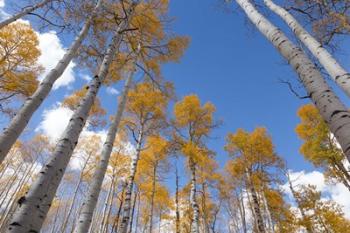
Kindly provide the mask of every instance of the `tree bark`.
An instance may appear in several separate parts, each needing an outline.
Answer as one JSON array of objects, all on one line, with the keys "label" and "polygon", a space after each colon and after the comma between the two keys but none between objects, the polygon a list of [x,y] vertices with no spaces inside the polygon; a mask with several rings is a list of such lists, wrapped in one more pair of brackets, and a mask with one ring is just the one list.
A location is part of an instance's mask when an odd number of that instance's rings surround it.
[{"label": "tree bark", "polygon": [[130,223],[129,225],[129,229],[128,233],[132,233],[133,226],[134,216],[136,204],[138,193],[139,192],[135,192],[134,195],[133,205],[131,213]]},{"label": "tree bark", "polygon": [[143,135],[144,134],[143,129],[141,129],[138,135],[137,141],[136,154],[132,159],[131,167],[130,170],[130,174],[128,178],[127,185],[126,193],[124,202],[123,213],[122,217],[123,216],[119,233],[127,233],[128,228],[129,224],[131,208],[131,200],[134,184],[135,175],[136,175],[137,166],[139,159],[142,147]]},{"label": "tree bark", "polygon": [[193,216],[191,229],[191,233],[199,233],[199,206],[197,202],[196,195],[196,164],[190,158],[189,165],[190,163],[191,177],[191,183],[190,200],[193,211]]},{"label": "tree bark", "polygon": [[281,17],[285,22],[292,30],[297,37],[310,51],[318,60],[323,67],[324,67],[331,77],[343,90],[350,98],[350,75],[338,62],[312,35],[310,35],[288,11],[276,4],[271,0],[264,0],[265,5],[272,11]]},{"label": "tree bark", "polygon": [[[31,231],[35,232],[39,232],[44,221],[52,201],[74,149],[78,141],[79,136],[84,126],[90,110],[93,104],[102,83],[107,75],[110,66],[120,44],[122,39],[122,33],[127,27],[129,23],[128,16],[118,27],[105,55],[99,70],[99,73],[92,80],[87,93],[74,113],[68,124],[51,157],[51,160],[45,165],[32,185],[28,193],[23,197],[21,197],[21,204],[10,225],[7,231],[9,233],[18,233]],[[132,12],[135,4],[130,9],[130,13]]]},{"label": "tree bark", "polygon": [[179,202],[179,179],[177,166],[176,164],[176,169],[175,173],[176,177],[176,190],[175,197],[176,213],[176,233],[180,233],[180,219]]},{"label": "tree bark", "polygon": [[44,0],[30,7],[27,7],[25,8],[21,11],[13,15],[9,18],[1,22],[0,23],[0,29],[1,29],[9,24],[14,22],[26,15],[42,7],[51,2],[53,1],[51,0]]},{"label": "tree bark", "polygon": [[83,233],[87,232],[90,226],[95,208],[97,203],[101,188],[105,175],[108,165],[116,136],[123,113],[126,105],[128,93],[131,87],[133,73],[130,73],[126,81],[123,94],[119,104],[117,112],[110,126],[108,131],[106,140],[103,147],[100,160],[96,169],[94,173],[92,182],[85,200],[82,206],[82,210],[79,219],[77,227],[75,231],[77,233]]},{"label": "tree bark", "polygon": [[236,0],[248,17],[264,36],[268,39],[295,70],[307,91],[309,96],[313,101],[325,121],[328,125],[331,131],[335,136],[341,147],[350,162],[350,113],[348,110],[335,94],[322,76],[317,68],[301,49],[296,46],[283,34],[281,30],[276,27],[254,8],[250,1],[246,0]]},{"label": "tree bark", "polygon": [[21,134],[36,110],[37,110],[48,95],[52,88],[56,80],[63,74],[65,70],[76,54],[83,41],[87,35],[94,18],[96,15],[102,4],[102,0],[99,0],[95,7],[95,8],[91,15],[85,23],[79,34],[75,39],[70,48],[60,61],[56,65],[52,70],[48,73],[32,96],[28,98],[12,120],[11,121],[8,127],[4,129],[4,131],[0,137],[0,164],[2,162],[10,150],[13,145]]},{"label": "tree bark", "polygon": [[152,233],[153,229],[153,217],[154,207],[154,203],[156,187],[156,179],[157,165],[155,165],[153,169],[153,170],[152,190],[151,198],[149,219],[150,223],[149,228],[149,233]]}]

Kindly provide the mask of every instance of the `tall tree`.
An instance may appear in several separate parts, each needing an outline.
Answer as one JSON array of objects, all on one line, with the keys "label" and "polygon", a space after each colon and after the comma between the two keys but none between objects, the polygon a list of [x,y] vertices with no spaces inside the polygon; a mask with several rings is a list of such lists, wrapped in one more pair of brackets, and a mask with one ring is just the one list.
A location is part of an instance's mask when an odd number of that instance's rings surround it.
[{"label": "tall tree", "polygon": [[113,144],[116,138],[116,136],[119,126],[126,104],[128,93],[131,87],[132,77],[134,73],[132,71],[126,81],[122,97],[121,97],[117,112],[113,118],[112,122],[107,134],[107,138],[102,149],[101,158],[95,170],[94,178],[91,185],[90,185],[86,201],[83,203],[82,210],[80,214],[78,224],[74,232],[79,232],[83,233],[88,231],[92,220],[94,209],[95,209],[100,191],[105,174],[106,173],[109,161],[113,148]]},{"label": "tall tree", "polygon": [[[8,127],[4,131],[0,137],[0,164],[5,157],[28,123],[34,113],[49,94],[56,80],[63,74],[65,70],[76,54],[84,39],[87,35],[95,17],[100,9],[102,4],[102,0],[99,0],[96,5],[92,13],[83,26],[79,34],[75,39],[68,51],[56,65],[45,77],[41,82],[38,88],[29,93],[30,96],[11,121]],[[28,79],[28,74],[23,78]],[[48,3],[50,1],[44,0]]]},{"label": "tall tree", "polygon": [[311,35],[310,35],[288,11],[276,4],[271,0],[264,0],[265,5],[271,10],[282,18],[288,25],[300,41],[302,41],[305,45],[317,59],[326,70],[334,81],[343,89],[346,94],[350,97],[350,75],[328,51]]},{"label": "tall tree", "polygon": [[131,199],[133,191],[135,177],[142,149],[143,149],[144,140],[150,135],[154,134],[158,130],[164,127],[165,115],[168,102],[168,96],[148,82],[137,84],[134,89],[129,92],[128,99],[128,104],[126,107],[126,112],[125,123],[131,131],[136,143],[135,149],[136,147],[135,155],[132,156],[132,161],[129,176],[127,180],[127,187],[124,200],[123,215],[122,221],[119,232],[123,233],[127,232],[130,219],[131,209]]},{"label": "tall tree", "polygon": [[260,13],[256,9],[252,3],[248,0],[236,0],[236,1],[252,22],[259,30],[275,47],[294,69],[298,75],[308,94],[319,110],[322,117],[329,126],[330,130],[334,134],[348,159],[350,161],[350,114],[344,105],[334,93],[312,61],[308,58],[304,52],[290,41],[280,29],[276,27]]},{"label": "tall tree", "polygon": [[45,218],[68,163],[87,118],[89,112],[94,102],[96,96],[100,88],[108,73],[109,67],[121,43],[123,31],[129,26],[129,20],[137,3],[131,3],[125,16],[126,17],[118,27],[115,32],[111,42],[106,52],[98,73],[92,80],[87,93],[74,113],[68,125],[62,135],[52,155],[50,160],[44,167],[35,181],[31,186],[27,194],[20,199],[21,204],[13,218],[6,232],[39,231]]},{"label": "tall tree", "polygon": [[182,101],[178,102],[174,107],[174,125],[181,133],[177,133],[174,135],[176,143],[179,145],[179,150],[187,159],[187,164],[191,173],[191,185],[190,200],[193,211],[191,232],[195,233],[199,233],[199,219],[200,215],[199,210],[199,205],[197,199],[197,174],[196,174],[198,167],[206,163],[206,160],[211,159],[213,153],[209,151],[204,142],[204,139],[208,137],[212,129],[216,125],[213,119],[213,115],[215,108],[211,103],[201,104],[200,99],[195,95],[184,96]]},{"label": "tall tree", "polygon": [[234,134],[230,133],[227,137],[227,143],[225,147],[233,159],[230,163],[229,169],[232,176],[242,180],[244,185],[244,189],[247,190],[248,199],[251,199],[252,211],[256,225],[256,230],[261,233],[267,232],[266,225],[263,213],[264,211],[262,201],[262,190],[270,185],[270,183],[276,182],[276,173],[273,173],[273,169],[282,168],[283,164],[280,158],[276,155],[272,141],[264,128],[257,128],[251,134],[241,129],[240,129]]}]

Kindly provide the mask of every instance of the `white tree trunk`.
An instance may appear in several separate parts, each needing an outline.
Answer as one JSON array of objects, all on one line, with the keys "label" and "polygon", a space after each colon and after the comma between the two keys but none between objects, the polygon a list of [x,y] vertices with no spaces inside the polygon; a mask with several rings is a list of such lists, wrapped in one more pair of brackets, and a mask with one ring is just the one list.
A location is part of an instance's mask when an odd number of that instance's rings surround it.
[{"label": "white tree trunk", "polygon": [[54,83],[63,73],[69,64],[76,54],[84,39],[88,33],[93,20],[98,10],[102,4],[102,0],[99,0],[91,16],[85,23],[79,34],[76,38],[67,52],[63,57],[49,73],[48,73],[32,96],[28,98],[12,120],[11,121],[8,127],[4,129],[4,131],[0,137],[0,163],[2,162],[28,123],[35,111],[39,108],[41,104],[49,94],[52,88]]},{"label": "white tree trunk", "polygon": [[[99,73],[92,80],[87,93],[78,106],[70,120],[68,125],[62,135],[51,157],[51,159],[43,168],[25,196],[21,198],[21,204],[16,213],[7,231],[8,233],[39,232],[44,221],[51,204],[74,149],[78,141],[79,136],[84,126],[90,110],[93,104],[102,83],[107,75],[111,63],[118,49],[122,39],[121,32],[126,29],[129,23],[128,16],[118,27],[105,55],[99,70]],[[129,9],[132,12],[135,5]]]},{"label": "white tree trunk", "polygon": [[1,29],[11,23],[12,23],[26,15],[36,10],[37,9],[42,7],[51,2],[53,0],[44,0],[34,5],[33,6],[24,8],[24,9],[16,14],[15,14],[7,19],[1,22],[0,23],[0,29]]},{"label": "white tree trunk", "polygon": [[250,1],[246,0],[236,0],[252,22],[259,30],[276,48],[294,69],[297,73],[300,79],[307,91],[310,97],[318,109],[323,118],[328,125],[331,131],[335,136],[342,148],[349,161],[350,161],[350,113],[344,105],[335,94],[322,76],[317,68],[301,49],[296,46],[284,35],[280,29],[276,27],[254,8]]},{"label": "white tree trunk", "polygon": [[265,5],[271,10],[282,18],[288,25],[292,30],[297,37],[310,51],[319,61],[320,63],[326,70],[335,82],[343,89],[346,94],[350,97],[350,75],[338,62],[314,37],[307,32],[289,12],[282,7],[276,4],[271,0],[264,0]]},{"label": "white tree trunk", "polygon": [[137,169],[137,165],[139,160],[140,154],[142,147],[143,133],[144,135],[143,129],[141,129],[138,135],[136,151],[136,155],[132,158],[132,161],[130,170],[130,174],[128,178],[127,183],[126,193],[123,205],[122,222],[121,221],[120,231],[117,230],[118,233],[127,233],[128,228],[130,219],[131,207],[131,201],[133,190],[134,185],[134,181]]},{"label": "white tree trunk", "polygon": [[193,216],[191,228],[191,233],[199,233],[199,206],[197,202],[196,195],[196,169],[195,164],[191,159],[190,161],[191,179],[191,186],[190,197],[190,201],[193,211]]},{"label": "white tree trunk", "polygon": [[131,86],[133,73],[130,74],[126,81],[123,94],[119,104],[117,112],[109,128],[108,134],[102,150],[101,158],[95,171],[92,182],[89,188],[88,194],[86,196],[87,199],[84,202],[82,206],[82,210],[80,214],[78,224],[75,230],[76,233],[83,233],[88,232],[92,219],[95,208],[97,203],[101,188],[108,165],[113,146],[119,126],[125,107],[127,100],[127,96]]}]

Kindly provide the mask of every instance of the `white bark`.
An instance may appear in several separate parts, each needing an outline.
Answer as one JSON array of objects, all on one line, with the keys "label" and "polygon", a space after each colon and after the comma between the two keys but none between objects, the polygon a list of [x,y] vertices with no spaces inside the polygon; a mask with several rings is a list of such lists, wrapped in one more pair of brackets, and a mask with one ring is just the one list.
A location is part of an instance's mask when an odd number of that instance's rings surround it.
[{"label": "white bark", "polygon": [[271,0],[264,0],[265,5],[271,10],[282,18],[288,25],[292,30],[297,37],[310,51],[314,55],[329,74],[334,81],[343,89],[346,94],[350,97],[350,75],[338,62],[314,37],[307,32],[289,12],[282,7],[276,4]]},{"label": "white bark", "polygon": [[7,19],[1,22],[0,23],[0,29],[1,29],[9,24],[14,22],[26,15],[44,6],[52,1],[53,0],[44,0],[30,7],[27,7],[25,8],[21,11],[16,14],[15,14]]},{"label": "white bark", "polygon": [[102,0],[99,0],[91,16],[85,23],[79,34],[76,38],[67,52],[63,57],[49,73],[48,73],[32,96],[28,98],[24,104],[16,114],[16,115],[11,121],[8,127],[4,129],[4,131],[0,137],[0,164],[2,162],[28,123],[35,111],[37,110],[48,95],[52,88],[55,82],[63,73],[69,64],[76,54],[83,41],[87,35],[93,20],[98,10],[102,4]]},{"label": "white bark", "polygon": [[301,49],[296,46],[282,33],[280,29],[276,27],[254,8],[250,1],[246,0],[236,0],[248,17],[264,36],[268,39],[295,70],[308,93],[308,94],[318,109],[321,115],[338,141],[349,161],[350,161],[350,113],[344,105],[335,94],[322,76],[317,68]]},{"label": "white bark", "polygon": [[136,151],[136,155],[134,156],[133,156],[130,170],[130,174],[128,178],[127,184],[126,193],[123,206],[122,223],[121,221],[120,231],[117,230],[118,233],[127,233],[128,228],[130,219],[131,209],[131,200],[133,191],[135,175],[136,175],[137,167],[142,147],[143,133],[144,135],[143,129],[141,129],[138,135]]},{"label": "white bark", "polygon": [[101,188],[105,175],[112,150],[113,146],[119,126],[125,107],[127,101],[127,97],[129,90],[131,86],[133,73],[130,74],[126,81],[123,94],[119,104],[117,112],[109,128],[108,134],[102,150],[101,158],[96,169],[94,173],[93,179],[88,191],[87,198],[84,202],[82,208],[79,218],[78,224],[75,230],[76,233],[83,233],[88,232],[92,219],[95,208],[97,203]]},{"label": "white bark", "polygon": [[190,161],[191,179],[190,201],[193,211],[193,215],[191,229],[191,233],[199,233],[199,206],[197,202],[196,195],[196,169],[195,164],[191,159]]},{"label": "white bark", "polygon": [[[51,204],[74,149],[78,141],[79,136],[84,126],[90,110],[93,104],[102,83],[107,75],[109,67],[118,49],[122,39],[122,31],[126,29],[129,23],[129,16],[118,27],[105,55],[98,73],[91,82],[86,95],[80,103],[70,120],[68,125],[62,135],[51,157],[51,159],[43,168],[25,196],[21,198],[23,200],[7,230],[8,233],[39,232],[44,221]],[[135,4],[129,9],[130,13],[133,11]]]}]

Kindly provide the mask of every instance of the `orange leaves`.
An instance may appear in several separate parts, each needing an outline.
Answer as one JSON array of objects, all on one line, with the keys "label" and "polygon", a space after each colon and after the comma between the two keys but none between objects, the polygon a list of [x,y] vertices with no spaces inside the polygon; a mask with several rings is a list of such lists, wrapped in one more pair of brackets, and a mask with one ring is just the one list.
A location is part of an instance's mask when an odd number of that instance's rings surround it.
[{"label": "orange leaves", "polygon": [[37,60],[40,55],[40,51],[38,47],[39,42],[37,36],[31,27],[25,23],[18,22],[9,25],[0,30],[0,78],[1,94],[5,94],[9,95],[14,94],[18,94],[23,97],[30,96],[36,89],[38,84],[37,77],[41,71],[41,67],[36,64]]},{"label": "orange leaves", "polygon": [[[97,127],[98,125],[102,125],[102,126],[106,123],[103,119],[104,115],[105,117],[106,112],[102,107],[98,98],[96,98],[94,103],[90,111],[89,121],[92,126]],[[62,106],[64,106],[73,110],[76,108],[85,96],[88,90],[87,87],[82,87],[84,88],[75,92],[70,96],[65,99],[62,104]]]},{"label": "orange leaves", "polygon": [[144,82],[137,85],[134,89],[129,92],[128,97],[127,111],[132,114],[138,116],[136,117],[142,120],[146,120],[149,116],[153,119],[162,119],[165,117],[165,113],[168,102],[168,98],[158,89],[148,82]]},{"label": "orange leaves", "polygon": [[344,156],[338,146],[327,125],[322,118],[314,105],[310,104],[301,107],[298,112],[298,115],[301,121],[297,126],[295,130],[298,135],[304,142],[299,151],[310,161],[315,165],[319,166],[327,164],[333,161],[341,161],[344,157]]},{"label": "orange leaves", "polygon": [[214,104],[208,103],[201,105],[199,98],[195,95],[188,95],[190,96],[185,96],[181,102],[176,103],[175,108],[174,106],[175,123],[177,127],[190,127],[189,129],[190,137],[200,138],[200,137],[208,135],[213,126],[213,114],[215,109]]}]

